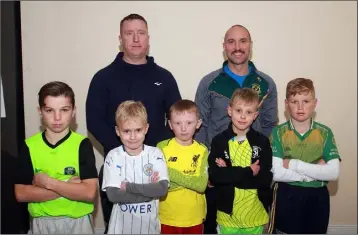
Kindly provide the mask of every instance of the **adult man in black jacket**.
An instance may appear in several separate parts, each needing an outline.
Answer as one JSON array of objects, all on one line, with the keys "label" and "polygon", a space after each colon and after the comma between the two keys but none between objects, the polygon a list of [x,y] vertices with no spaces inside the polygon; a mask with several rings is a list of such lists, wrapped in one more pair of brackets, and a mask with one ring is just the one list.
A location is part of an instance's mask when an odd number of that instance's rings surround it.
[{"label": "adult man in black jacket", "polygon": [[[119,38],[122,52],[118,53],[114,61],[110,64],[96,73],[91,81],[86,102],[86,114],[87,128],[104,148],[104,155],[106,156],[108,152],[122,144],[116,134],[115,129],[115,113],[118,105],[124,101],[131,100],[140,101],[144,104],[148,114],[149,129],[144,143],[151,146],[156,146],[157,143],[172,136],[170,129],[166,124],[165,116],[169,111],[170,106],[181,98],[176,80],[170,72],[156,64],[153,57],[147,55],[149,48],[149,38],[147,22],[143,17],[137,14],[130,14],[122,19],[120,26],[120,34]],[[103,214],[106,225],[106,234],[112,209],[112,204],[108,199],[105,193],[100,190],[101,201]],[[99,182],[101,188],[103,175],[103,166],[99,173]]]}]

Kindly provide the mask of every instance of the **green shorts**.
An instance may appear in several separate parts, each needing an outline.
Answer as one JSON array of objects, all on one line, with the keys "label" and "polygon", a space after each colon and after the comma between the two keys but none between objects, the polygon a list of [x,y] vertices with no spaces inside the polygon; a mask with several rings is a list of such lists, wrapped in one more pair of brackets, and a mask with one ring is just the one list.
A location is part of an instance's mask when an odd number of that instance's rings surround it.
[{"label": "green shorts", "polygon": [[235,228],[227,227],[219,225],[218,228],[219,231],[217,232],[220,234],[262,234],[264,229],[264,226],[260,226],[248,228]]}]

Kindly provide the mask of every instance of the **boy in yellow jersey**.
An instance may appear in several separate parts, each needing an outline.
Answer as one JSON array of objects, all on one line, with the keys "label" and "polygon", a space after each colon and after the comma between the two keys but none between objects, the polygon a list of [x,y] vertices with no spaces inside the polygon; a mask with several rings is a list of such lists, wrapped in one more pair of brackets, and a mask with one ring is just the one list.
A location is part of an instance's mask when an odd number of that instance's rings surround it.
[{"label": "boy in yellow jersey", "polygon": [[161,198],[159,208],[159,212],[161,224],[161,234],[203,234],[203,221],[206,215],[206,202],[204,192],[208,183],[207,165],[208,151],[205,145],[193,140],[193,136],[201,124],[199,111],[195,103],[189,100],[179,100],[170,107],[169,114],[169,118],[168,122],[176,137],[162,141],[157,146],[163,151],[167,163],[170,181],[170,185],[167,196]]},{"label": "boy in yellow jersey", "polygon": [[28,202],[28,209],[32,218],[31,225],[31,233],[36,234],[94,234],[91,215],[94,209],[94,202],[97,191],[97,172],[92,144],[89,139],[71,130],[70,125],[75,115],[75,98],[73,90],[66,84],[62,82],[51,82],[44,85],[39,92],[39,113],[46,130],[26,139],[18,160],[18,168],[15,186],[16,199],[20,202]]},{"label": "boy in yellow jersey", "polygon": [[223,234],[261,234],[265,224],[269,222],[268,208],[271,203],[271,189],[272,175],[271,171],[272,163],[272,152],[268,138],[262,134],[254,130],[251,126],[258,114],[259,102],[259,97],[256,91],[250,88],[244,88],[235,90],[229,104],[228,113],[231,119],[228,129],[214,137],[211,145],[211,149],[208,161],[209,163],[209,179],[211,184],[216,188],[218,233]]},{"label": "boy in yellow jersey", "polygon": [[327,187],[328,181],[333,181],[337,180],[340,170],[340,158],[334,138],[332,130],[328,127],[313,120],[313,114],[316,106],[317,100],[315,96],[315,89],[312,80],[304,78],[296,78],[288,83],[286,89],[286,96],[285,105],[290,117],[288,121],[279,125],[273,129],[271,136],[271,142],[273,153],[273,179],[276,183],[274,185],[274,201],[271,212],[271,219],[269,228],[269,232],[277,233],[298,234],[326,234],[328,229],[330,210],[330,197]]}]

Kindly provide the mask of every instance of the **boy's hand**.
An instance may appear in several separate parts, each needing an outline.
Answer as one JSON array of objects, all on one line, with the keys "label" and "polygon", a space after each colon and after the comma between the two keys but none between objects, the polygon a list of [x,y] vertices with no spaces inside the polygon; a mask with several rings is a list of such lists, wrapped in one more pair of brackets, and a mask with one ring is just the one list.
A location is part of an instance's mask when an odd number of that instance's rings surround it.
[{"label": "boy's hand", "polygon": [[251,168],[253,172],[253,176],[256,176],[259,172],[260,169],[259,160],[255,161],[252,165],[251,163],[250,167]]},{"label": "boy's hand", "polygon": [[224,160],[220,158],[216,158],[216,160],[215,161],[218,167],[226,167],[227,166],[225,161]]},{"label": "boy's hand", "polygon": [[158,171],[155,171],[152,175],[150,179],[150,183],[157,183],[159,180],[159,175]]},{"label": "boy's hand", "polygon": [[324,159],[321,159],[316,163],[320,165],[325,165],[326,163]]},{"label": "boy's hand", "polygon": [[48,174],[40,173],[36,173],[34,176],[33,181],[32,181],[35,186],[46,189],[49,183],[51,183],[52,178],[47,175]]},{"label": "boy's hand", "polygon": [[70,178],[67,182],[72,183],[81,183],[81,179],[77,176],[74,176]]},{"label": "boy's hand", "polygon": [[283,167],[287,169],[289,169],[289,165],[290,159],[283,159]]},{"label": "boy's hand", "polygon": [[126,183],[128,182],[122,181],[120,186],[120,190],[125,191],[126,191]]},{"label": "boy's hand", "polygon": [[213,188],[214,186],[210,183],[212,182],[208,181],[208,188]]}]

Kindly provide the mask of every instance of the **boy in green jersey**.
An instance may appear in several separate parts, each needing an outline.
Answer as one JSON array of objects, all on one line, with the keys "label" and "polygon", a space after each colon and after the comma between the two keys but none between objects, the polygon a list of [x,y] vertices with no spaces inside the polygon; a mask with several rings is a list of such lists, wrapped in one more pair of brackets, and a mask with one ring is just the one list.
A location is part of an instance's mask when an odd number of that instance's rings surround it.
[{"label": "boy in green jersey", "polygon": [[26,139],[18,160],[18,171],[15,186],[16,199],[20,202],[28,202],[28,207],[31,217],[31,233],[36,234],[94,234],[91,214],[94,209],[94,202],[97,191],[97,170],[95,164],[95,158],[92,145],[89,139],[71,130],[70,125],[75,115],[75,99],[73,91],[68,85],[62,82],[51,82],[44,85],[39,92],[39,106],[38,110],[45,130]]},{"label": "boy in green jersey", "polygon": [[326,186],[328,181],[337,180],[339,173],[340,158],[331,129],[326,126],[314,121],[312,117],[317,103],[313,82],[309,79],[302,78],[298,78],[291,81],[287,84],[285,105],[290,117],[288,121],[274,128],[270,137],[273,154],[273,180],[277,182],[274,185],[274,201],[271,212],[271,219],[269,228],[269,232],[280,233],[298,234],[315,233],[322,234],[326,234],[329,221],[330,207],[330,197]]}]

